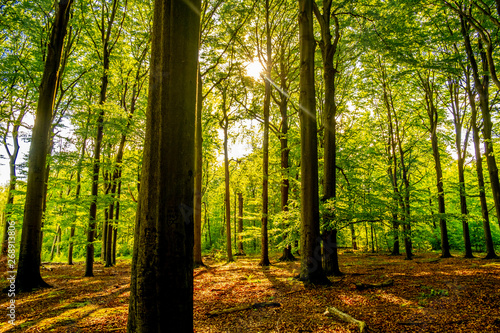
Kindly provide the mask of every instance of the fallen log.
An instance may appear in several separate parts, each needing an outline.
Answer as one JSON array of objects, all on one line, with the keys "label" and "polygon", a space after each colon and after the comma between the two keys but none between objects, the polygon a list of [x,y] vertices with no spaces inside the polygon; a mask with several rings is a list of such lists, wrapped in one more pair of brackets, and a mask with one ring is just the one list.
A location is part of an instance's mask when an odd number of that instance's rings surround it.
[{"label": "fallen log", "polygon": [[354,324],[358,326],[360,330],[360,333],[368,332],[367,331],[368,329],[366,323],[358,320],[343,312],[339,310],[334,307],[327,307],[326,311],[325,311],[324,315],[329,316],[333,316],[333,315],[346,322]]},{"label": "fallen log", "polygon": [[223,314],[229,313],[246,310],[249,309],[254,309],[266,307],[280,307],[281,305],[280,303],[272,302],[265,302],[261,303],[257,303],[230,308],[221,310],[215,310],[207,313],[207,316],[211,317]]},{"label": "fallen log", "polygon": [[355,283],[356,289],[359,290],[363,290],[373,288],[379,288],[384,287],[391,286],[395,283],[394,282],[393,280],[389,280],[379,283],[372,283],[374,284],[366,283]]}]

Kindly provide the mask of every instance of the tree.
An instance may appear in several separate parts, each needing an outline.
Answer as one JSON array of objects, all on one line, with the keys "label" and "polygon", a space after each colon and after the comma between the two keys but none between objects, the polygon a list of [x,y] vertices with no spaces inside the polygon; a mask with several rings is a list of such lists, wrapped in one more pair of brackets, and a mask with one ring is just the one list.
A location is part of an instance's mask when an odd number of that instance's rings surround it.
[{"label": "tree", "polygon": [[[105,2],[108,0],[103,0],[101,18],[100,22],[97,20],[101,38],[99,42],[103,45],[99,49],[97,40],[93,40],[99,60],[102,61],[102,72],[99,96],[99,104],[100,108],[96,125],[96,134],[94,147],[93,164],[93,179],[91,191],[92,200],[91,200],[89,216],[89,225],[87,232],[86,265],[85,276],[89,277],[93,276],[94,248],[94,242],[97,214],[97,201],[99,181],[101,147],[103,138],[103,134],[105,110],[104,105],[107,98],[107,90],[109,81],[110,57],[113,50],[120,36],[125,16],[127,4],[125,0],[122,19],[115,35],[112,35],[115,23],[117,12],[118,14],[120,0],[112,0],[111,7]],[[107,227],[103,229],[107,231]],[[96,17],[95,13],[92,14]]]},{"label": "tree", "polygon": [[270,264],[268,253],[268,217],[269,211],[268,207],[269,203],[269,126],[269,118],[271,95],[271,84],[272,56],[271,34],[269,18],[270,14],[270,9],[269,0],[266,0],[265,6],[266,28],[266,53],[265,57],[266,61],[265,72],[265,92],[263,112],[264,129],[263,134],[263,160],[262,201],[261,234],[261,256],[259,264],[261,266],[269,266]]},{"label": "tree", "polygon": [[300,52],[300,89],[299,108],[301,135],[301,236],[300,240],[301,260],[299,280],[309,283],[318,284],[330,284],[322,267],[321,254],[321,241],[319,233],[319,212],[318,179],[317,134],[314,75],[314,55],[315,43],[313,31],[312,0],[299,0],[299,18]]},{"label": "tree", "polygon": [[464,167],[468,141],[469,141],[470,123],[466,131],[464,140],[462,144],[462,129],[464,125],[466,113],[464,109],[461,108],[459,87],[459,82],[457,78],[450,78],[448,80],[448,88],[450,100],[451,112],[453,117],[453,121],[455,129],[455,144],[458,158],[457,162],[459,182],[459,191],[461,215],[465,252],[465,258],[473,258],[468,220],[468,212],[466,196],[465,177]]},{"label": "tree", "polygon": [[472,68],[473,83],[477,86],[475,90],[479,97],[479,103],[483,105],[488,98],[480,95],[487,94],[489,82],[489,77],[486,68],[484,52],[480,51],[480,56],[482,60],[483,70],[483,76],[481,80],[478,65],[471,44],[469,28],[465,20],[461,19],[461,33],[464,39],[464,44],[470,65],[467,67],[463,67],[466,85],[465,88],[470,105],[471,111],[471,117],[470,122],[472,130],[475,155],[476,172],[477,174],[481,212],[487,254],[485,258],[492,259],[498,258],[496,254],[490,228],[489,213],[486,198],[485,185],[482,162],[482,155],[480,147],[479,126],[478,128],[476,96],[471,86],[471,76],[470,69]]},{"label": "tree", "polygon": [[[483,129],[482,127],[484,150],[484,155],[486,158],[490,179],[490,183],[496,210],[498,222],[500,226],[500,182],[498,174],[498,169],[494,153],[494,148],[492,138],[492,133],[493,125],[491,117],[489,96],[490,76],[493,78],[494,72],[493,72],[487,55],[491,50],[483,48],[484,37],[478,41],[478,47],[482,62],[482,72],[490,74],[484,75],[481,81],[478,65],[473,52],[470,37],[470,26],[466,18],[462,14],[461,18],[461,30],[467,55],[472,71],[474,86],[479,98],[479,108],[481,112],[483,120]],[[491,47],[490,43],[487,47]]]},{"label": "tree", "polygon": [[441,236],[441,258],[447,258],[451,257],[447,226],[445,214],[445,202],[443,182],[443,174],[439,149],[437,130],[439,117],[438,107],[436,103],[438,88],[436,80],[436,74],[432,70],[427,70],[426,73],[417,72],[424,95],[424,105],[427,112],[429,123],[428,130],[430,134],[433,155],[435,164],[437,193],[438,197],[439,216]]},{"label": "tree", "polygon": [[194,149],[196,102],[197,66],[200,17],[200,1],[156,0],[154,8],[152,42],[146,136],[143,158],[139,204],[137,211],[128,323],[127,332],[164,332],[168,331],[193,332],[193,214],[192,208],[194,197]]},{"label": "tree", "polygon": [[[319,43],[323,60],[324,98],[324,176],[323,201],[331,199],[335,200],[336,196],[336,119],[337,115],[336,94],[335,78],[338,71],[334,63],[334,58],[337,52],[337,47],[340,40],[340,25],[336,13],[332,13],[332,0],[323,1],[323,13],[321,13],[315,1],[313,1],[313,7],[316,18],[320,24],[321,32],[321,42]],[[338,265],[337,244],[337,228],[330,226],[325,226],[325,231],[323,237],[323,246],[324,266],[327,274],[338,276],[342,274]],[[333,18],[335,35],[333,37],[330,30],[330,18]],[[335,216],[329,216],[326,223],[331,223]]]},{"label": "tree", "polygon": [[22,291],[30,291],[34,288],[50,286],[42,278],[40,274],[40,263],[42,208],[44,195],[46,171],[46,161],[49,143],[49,134],[51,129],[53,106],[60,76],[59,68],[70,15],[72,0],[62,0],[58,3],[47,51],[47,56],[39,90],[39,96],[30,149],[28,172],[28,182],[25,203],[23,225],[18,270],[16,280],[16,289]]}]

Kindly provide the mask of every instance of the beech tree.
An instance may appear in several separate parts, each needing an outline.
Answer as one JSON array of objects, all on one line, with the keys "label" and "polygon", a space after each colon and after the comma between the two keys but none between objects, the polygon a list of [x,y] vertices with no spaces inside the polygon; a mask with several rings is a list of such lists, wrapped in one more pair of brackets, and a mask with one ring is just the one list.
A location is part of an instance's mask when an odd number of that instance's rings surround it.
[{"label": "beech tree", "polygon": [[194,159],[197,69],[201,4],[199,0],[156,0],[154,7],[149,89],[146,132],[139,202],[136,223],[128,323],[127,332],[164,332],[168,331],[193,332],[193,251],[194,235],[192,206],[194,198]]},{"label": "beech tree", "polygon": [[299,8],[300,64],[300,89],[299,108],[301,135],[301,234],[300,242],[301,258],[299,280],[315,284],[330,284],[322,267],[321,252],[321,242],[319,226],[318,166],[317,149],[317,133],[314,68],[314,57],[315,43],[313,31],[312,0],[299,0]]},{"label": "beech tree", "polygon": [[28,172],[28,180],[24,212],[23,226],[16,284],[16,289],[22,291],[30,291],[34,288],[50,286],[42,278],[40,274],[40,264],[42,209],[45,188],[46,172],[46,161],[49,144],[49,134],[51,129],[53,108],[60,75],[59,68],[70,15],[72,0],[62,0],[58,3],[51,31],[50,39],[47,50],[47,56],[39,90],[39,96],[35,123],[33,128],[32,141],[30,149]]}]

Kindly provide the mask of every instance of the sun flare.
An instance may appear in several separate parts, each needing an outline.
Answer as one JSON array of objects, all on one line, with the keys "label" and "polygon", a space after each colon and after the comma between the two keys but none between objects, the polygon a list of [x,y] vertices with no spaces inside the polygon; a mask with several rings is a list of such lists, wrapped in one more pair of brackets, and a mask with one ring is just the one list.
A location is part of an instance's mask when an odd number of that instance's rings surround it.
[{"label": "sun flare", "polygon": [[256,80],[260,80],[261,76],[264,71],[264,69],[260,62],[256,61],[254,61],[249,63],[248,63],[246,67],[246,71],[247,75],[251,77]]}]

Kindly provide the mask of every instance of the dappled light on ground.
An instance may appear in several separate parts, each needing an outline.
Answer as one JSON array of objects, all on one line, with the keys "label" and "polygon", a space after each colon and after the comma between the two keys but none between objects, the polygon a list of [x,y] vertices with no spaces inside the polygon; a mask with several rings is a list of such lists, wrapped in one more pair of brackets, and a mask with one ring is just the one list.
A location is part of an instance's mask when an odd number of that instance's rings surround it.
[{"label": "dappled light on ground", "polygon": [[[278,254],[271,256],[272,266],[265,268],[258,266],[259,258],[255,256],[240,257],[235,263],[204,261],[210,266],[194,269],[194,320],[195,332],[215,333],[220,332],[358,332],[358,327],[324,315],[326,307],[334,307],[365,323],[376,332],[500,332],[500,260],[486,261],[478,258],[465,260],[460,258],[438,259],[438,254],[423,254],[410,261],[387,255],[341,253],[339,258],[343,277],[329,277],[333,284],[329,287],[315,287],[305,286],[294,278],[299,272],[299,262],[277,263]],[[84,265],[50,265],[42,270],[43,277],[53,288],[22,294],[16,300],[17,325],[13,327],[0,319],[0,332],[126,332],[130,276],[130,261],[120,261],[116,267],[106,268],[96,263],[96,277],[83,279]],[[224,310],[256,303],[279,303],[280,306],[253,308],[208,317],[208,312]],[[392,286],[357,291],[355,283],[376,284],[389,279],[395,281]],[[4,293],[0,297],[0,308],[6,308],[7,297]],[[3,278],[1,287],[7,284]]]}]

